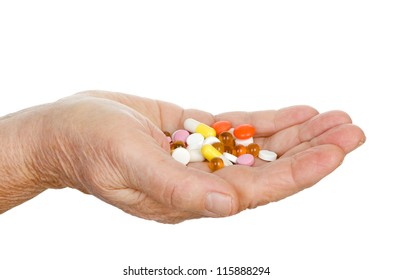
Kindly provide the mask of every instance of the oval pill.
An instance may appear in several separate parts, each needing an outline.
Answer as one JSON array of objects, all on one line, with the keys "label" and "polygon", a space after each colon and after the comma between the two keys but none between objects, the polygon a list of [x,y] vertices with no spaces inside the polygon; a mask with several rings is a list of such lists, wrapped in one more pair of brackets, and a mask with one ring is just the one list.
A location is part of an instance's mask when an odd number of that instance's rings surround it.
[{"label": "oval pill", "polygon": [[182,147],[179,147],[172,151],[172,157],[177,161],[185,165],[187,165],[190,161],[190,154],[188,150]]},{"label": "oval pill", "polygon": [[219,135],[223,132],[228,131],[231,127],[232,126],[230,122],[228,121],[216,121],[212,126],[213,129],[215,129],[217,135]]},{"label": "oval pill", "polygon": [[255,127],[249,124],[243,124],[236,127],[235,126],[234,133],[233,131],[235,137],[238,139],[247,139],[254,136],[255,132]]},{"label": "oval pill", "polygon": [[253,155],[249,154],[244,154],[240,156],[237,159],[236,163],[240,165],[252,166],[254,164],[255,160]]},{"label": "oval pill", "polygon": [[234,155],[230,153],[225,152],[224,151],[223,156],[233,163],[236,163],[237,159],[238,158]]},{"label": "oval pill", "polygon": [[277,159],[277,154],[275,152],[267,150],[260,150],[258,156],[261,159],[265,161],[273,161]]}]

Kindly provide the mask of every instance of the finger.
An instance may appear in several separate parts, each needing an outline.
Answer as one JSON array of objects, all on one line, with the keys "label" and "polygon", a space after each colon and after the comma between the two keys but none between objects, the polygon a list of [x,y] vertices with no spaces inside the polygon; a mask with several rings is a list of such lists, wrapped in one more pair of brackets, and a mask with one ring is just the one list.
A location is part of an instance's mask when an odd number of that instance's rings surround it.
[{"label": "finger", "polygon": [[313,108],[308,106],[293,106],[277,110],[251,112],[231,112],[220,114],[214,117],[216,121],[225,120],[230,121],[234,127],[238,125],[247,123],[251,124],[255,127],[256,131],[255,137],[265,137],[270,136],[286,128],[303,123],[319,113]]},{"label": "finger", "polygon": [[281,158],[288,157],[305,150],[311,147],[320,145],[329,144],[333,144],[340,147],[346,154],[352,151],[363,144],[365,141],[365,137],[364,133],[360,128],[355,125],[351,124],[344,124],[339,126],[338,126],[331,129],[310,141],[303,142],[284,153]]},{"label": "finger", "polygon": [[256,139],[256,141],[262,148],[274,151],[278,154],[281,155],[301,143],[310,141],[315,138],[335,127],[345,124],[350,124],[352,121],[347,113],[340,111],[331,111],[325,113],[316,115],[307,121],[301,124],[293,126],[278,132],[269,138],[261,139]]},{"label": "finger", "polygon": [[216,172],[216,174],[229,181],[236,187],[239,196],[240,210],[247,208],[253,208],[271,202],[280,200],[313,185],[330,173],[340,165],[343,160],[345,154],[342,149],[334,145],[329,144],[313,147],[286,158],[281,158],[274,162],[257,167],[251,168],[243,168],[239,166],[232,168],[225,168]]}]

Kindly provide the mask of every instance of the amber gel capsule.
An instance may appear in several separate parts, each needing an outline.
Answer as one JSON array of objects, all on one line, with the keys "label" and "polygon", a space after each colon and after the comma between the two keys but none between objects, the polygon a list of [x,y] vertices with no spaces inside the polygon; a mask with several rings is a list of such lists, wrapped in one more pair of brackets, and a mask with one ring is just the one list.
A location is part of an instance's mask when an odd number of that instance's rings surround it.
[{"label": "amber gel capsule", "polygon": [[212,172],[213,172],[220,169],[224,167],[224,163],[223,159],[219,157],[216,157],[212,159],[208,164],[209,167]]},{"label": "amber gel capsule", "polygon": [[233,135],[229,132],[223,132],[218,136],[220,137],[218,137],[220,141],[224,144],[224,146],[234,147],[234,140]]},{"label": "amber gel capsule", "polygon": [[252,154],[254,157],[258,157],[260,149],[259,145],[255,143],[252,143],[247,146],[247,152],[248,154]]}]

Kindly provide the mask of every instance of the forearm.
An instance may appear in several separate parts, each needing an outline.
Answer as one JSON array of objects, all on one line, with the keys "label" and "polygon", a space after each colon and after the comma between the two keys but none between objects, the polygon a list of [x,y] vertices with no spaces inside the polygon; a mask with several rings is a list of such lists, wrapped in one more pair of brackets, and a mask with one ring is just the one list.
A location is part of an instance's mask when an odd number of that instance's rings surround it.
[{"label": "forearm", "polygon": [[48,184],[43,166],[37,156],[40,152],[41,148],[40,138],[41,140],[43,131],[42,124],[43,119],[41,114],[45,114],[46,109],[44,105],[25,110],[0,118],[0,214],[34,197],[45,190]]}]

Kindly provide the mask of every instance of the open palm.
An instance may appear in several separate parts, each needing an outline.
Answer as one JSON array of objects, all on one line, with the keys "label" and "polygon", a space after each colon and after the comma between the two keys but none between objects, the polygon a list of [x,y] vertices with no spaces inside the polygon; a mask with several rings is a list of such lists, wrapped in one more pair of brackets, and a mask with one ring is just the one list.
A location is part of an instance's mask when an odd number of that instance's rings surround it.
[{"label": "open palm", "polygon": [[[244,112],[230,112],[214,116],[206,112],[195,110],[185,110],[174,104],[118,93],[95,91],[88,91],[63,100],[59,104],[74,104],[70,106],[58,105],[72,109],[83,137],[78,139],[78,146],[85,148],[81,141],[89,141],[88,156],[82,158],[67,171],[67,164],[62,163],[63,183],[95,195],[101,199],[133,215],[162,222],[172,223],[199,217],[216,217],[232,215],[248,208],[252,208],[282,199],[313,185],[331,172],[340,165],[346,154],[353,150],[366,140],[361,128],[352,124],[349,116],[345,112],[335,111],[320,114],[314,109],[307,106],[296,106],[274,111]],[[172,132],[183,127],[183,120],[190,117],[208,124],[221,120],[231,121],[234,126],[245,123],[252,124],[256,129],[254,140],[263,149],[275,151],[279,156],[278,160],[268,163],[258,159],[253,167],[237,166],[226,167],[211,174],[206,163],[190,163],[187,167],[172,159],[169,152],[169,145],[162,131]],[[72,157],[64,152],[57,152],[60,161]],[[77,110],[75,104],[82,104],[83,114]],[[77,146],[72,148],[76,153],[80,153]],[[72,140],[70,145],[76,145]]]}]

